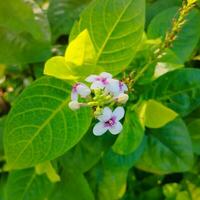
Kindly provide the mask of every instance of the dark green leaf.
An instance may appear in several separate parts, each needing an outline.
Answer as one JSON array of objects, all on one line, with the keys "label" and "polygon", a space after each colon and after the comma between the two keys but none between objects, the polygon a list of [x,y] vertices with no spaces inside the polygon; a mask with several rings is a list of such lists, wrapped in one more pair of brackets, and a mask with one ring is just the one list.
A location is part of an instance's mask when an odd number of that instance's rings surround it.
[{"label": "dark green leaf", "polygon": [[189,68],[191,69],[185,69],[177,70],[167,73],[164,75],[160,77],[149,85],[146,92],[145,97],[147,99],[154,99],[161,102],[181,115],[185,116],[191,112],[195,109],[200,105],[200,71],[199,69],[195,69]]},{"label": "dark green leaf", "polygon": [[132,111],[128,110],[126,113],[126,117],[123,126],[123,130],[118,137],[112,148],[114,152],[118,153],[119,154],[126,155],[131,153],[135,151],[138,147],[142,141],[144,134],[144,129],[141,124],[139,120],[137,114]]},{"label": "dark green leaf", "polygon": [[[176,53],[178,57],[184,61],[187,61],[190,57],[199,40],[200,36],[200,26],[197,26],[197,24],[200,24],[200,14],[198,10],[194,10],[189,13],[189,14],[183,28],[179,34],[177,38],[173,44],[172,50]],[[172,24],[172,19],[177,15],[175,14],[179,12],[177,7],[173,7],[166,10],[165,10],[156,16],[151,22],[148,28],[148,35],[151,39],[152,38],[164,37],[167,31],[171,28]]]},{"label": "dark green leaf", "polygon": [[75,168],[80,172],[84,173],[86,172],[99,161],[101,157],[103,152],[109,148],[112,145],[114,137],[110,134],[105,134],[102,136],[98,138],[92,134],[92,130],[89,130],[88,132],[80,142],[73,148],[60,158],[63,167],[68,168]]},{"label": "dark green leaf", "polygon": [[146,138],[143,138],[143,140],[139,147],[133,152],[129,154],[125,155],[121,155],[116,153],[111,149],[106,152],[103,157],[103,163],[105,168],[113,171],[117,171],[124,170],[124,171],[128,170],[132,167],[133,167],[136,162],[138,161],[143,152],[146,145]]},{"label": "dark green leaf", "polygon": [[6,200],[14,200],[12,199],[21,200],[44,200],[48,195],[52,186],[51,184],[45,175],[37,176],[34,170],[35,169],[26,169],[24,170],[14,171],[9,174],[8,180],[6,188]]},{"label": "dark green leaf", "polygon": [[193,148],[193,150],[196,154],[200,155],[200,119],[195,119],[197,120],[193,120],[190,124],[189,122],[188,128],[191,136]]},{"label": "dark green leaf", "polygon": [[20,0],[9,0],[7,1],[1,1],[0,6],[0,63],[12,64],[19,63],[24,63],[42,61],[49,57],[50,53],[50,33],[47,19],[44,14],[38,6],[34,3],[25,3]]},{"label": "dark green leaf", "polygon": [[84,176],[84,175],[79,172],[75,171],[69,171],[69,169],[66,173],[65,171],[61,177],[62,182],[58,182],[53,191],[48,198],[50,200],[94,200],[94,197],[92,192],[87,181]]},{"label": "dark green leaf", "polygon": [[70,100],[69,96],[71,88],[66,82],[56,79],[47,77],[43,77],[27,88],[15,103],[8,117],[6,127],[4,138],[5,153],[9,168],[16,168],[14,169],[29,167],[42,162],[56,158],[64,153],[77,143],[86,132],[91,122],[91,113],[89,108],[83,108],[76,112],[72,111],[68,108],[68,103]]},{"label": "dark green leaf", "polygon": [[146,137],[147,139],[147,144],[145,148],[144,152],[137,164],[137,167],[143,170],[150,172],[161,174],[166,174],[175,172],[179,172],[186,171],[190,169],[193,163],[193,154],[191,140],[187,128],[184,123],[181,119],[177,119],[163,127],[164,128],[152,130],[148,132]]},{"label": "dark green leaf", "polygon": [[78,19],[80,13],[91,0],[50,0],[50,2],[48,10],[48,17],[50,24],[51,27],[53,40],[57,39],[60,36],[64,34],[69,34],[75,20]]}]

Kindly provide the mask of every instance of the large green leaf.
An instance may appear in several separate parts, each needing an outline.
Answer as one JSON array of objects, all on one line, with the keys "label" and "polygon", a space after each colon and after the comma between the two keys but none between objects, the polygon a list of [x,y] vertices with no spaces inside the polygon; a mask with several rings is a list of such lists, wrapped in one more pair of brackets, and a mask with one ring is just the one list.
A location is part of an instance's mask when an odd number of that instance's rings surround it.
[{"label": "large green leaf", "polygon": [[21,200],[44,200],[48,195],[52,186],[51,184],[45,175],[40,176],[35,173],[34,169],[23,169],[25,170],[20,170],[11,172],[8,177],[8,181],[6,187],[6,200],[14,200],[12,199]]},{"label": "large green leaf", "polygon": [[[196,25],[200,23],[200,14],[198,10],[194,10],[189,13],[189,14],[183,28],[179,34],[176,40],[173,44],[172,50],[177,54],[177,56],[184,61],[188,60],[190,58],[191,54],[198,42],[200,37],[200,26]],[[172,23],[172,20],[175,16],[178,10],[178,7],[174,7],[166,10],[165,10],[157,15],[151,22],[148,28],[148,35],[151,39],[152,38],[164,37],[166,33],[170,28]]]},{"label": "large green leaf", "polygon": [[75,20],[78,19],[80,13],[91,0],[50,0],[50,2],[48,10],[48,17],[50,24],[51,27],[53,40],[57,39],[60,36],[64,34],[69,34]]},{"label": "large green leaf", "polygon": [[99,161],[102,156],[103,152],[107,150],[113,143],[113,140],[116,138],[110,134],[105,134],[102,136],[98,138],[92,134],[92,130],[89,130],[88,132],[78,144],[59,159],[63,167],[68,168],[75,168],[80,172],[84,173],[86,172],[90,169]]},{"label": "large green leaf", "polygon": [[81,108],[78,112],[71,111],[68,107],[69,95],[71,87],[66,82],[56,79],[47,77],[43,77],[27,88],[15,103],[8,117],[4,137],[4,142],[6,157],[8,164],[8,168],[22,168],[29,167],[44,161],[53,159],[61,155],[77,143],[86,132],[90,124],[92,115],[89,108]]},{"label": "large green leaf", "polygon": [[93,200],[95,199],[94,196],[84,175],[77,171],[68,170],[66,171],[65,171],[61,177],[62,182],[57,183],[53,191],[48,198],[50,200]]},{"label": "large green leaf", "polygon": [[6,117],[1,117],[0,120],[0,157],[3,156],[4,153],[2,152],[4,152],[3,147],[3,132],[5,125]]},{"label": "large green leaf", "polygon": [[190,133],[192,141],[193,149],[193,150],[196,154],[200,155],[200,119],[196,119],[194,120],[188,124],[188,129]]},{"label": "large green leaf", "polygon": [[143,0],[94,0],[88,7],[81,16],[79,23],[76,23],[70,36],[71,40],[75,38],[79,33],[85,29],[88,29],[89,32],[97,53],[96,61],[96,65],[102,66],[108,72],[114,73],[118,73],[122,71],[131,61],[141,40],[143,32],[144,27],[145,1]]},{"label": "large green leaf", "polygon": [[18,63],[25,63],[41,61],[45,60],[50,54],[50,33],[49,28],[48,21],[46,17],[39,7],[34,3],[30,1],[26,3],[20,0],[10,0],[6,1],[1,1],[0,6],[0,63],[5,63],[9,64]]},{"label": "large green leaf", "polygon": [[144,129],[141,124],[137,115],[132,111],[128,110],[126,113],[126,117],[123,126],[123,130],[118,137],[112,148],[114,152],[118,153],[119,154],[126,155],[131,153],[136,150],[142,141],[144,134]]},{"label": "large green leaf", "polygon": [[185,69],[177,70],[167,73],[164,75],[160,77],[149,85],[146,92],[145,97],[147,99],[154,99],[161,102],[168,107],[172,109],[178,113],[184,116],[190,113],[191,112],[200,105],[200,71],[199,69],[195,69],[189,68],[191,69]]},{"label": "large green leaf", "polygon": [[130,169],[130,168],[134,166],[134,165],[139,159],[143,152],[146,145],[146,139],[144,136],[143,140],[137,149],[133,152],[126,155],[121,155],[117,153],[116,153],[111,149],[107,151],[104,155],[102,159],[103,161],[104,168],[108,169],[112,171],[119,171],[123,170],[126,171]]},{"label": "large green leaf", "polygon": [[177,119],[168,124],[164,127],[160,129],[150,130],[147,135],[147,144],[143,154],[137,163],[137,167],[143,170],[160,174],[165,174],[169,173],[186,171],[190,169],[193,163],[193,154],[191,140],[188,132],[186,127],[184,123],[181,119]]}]

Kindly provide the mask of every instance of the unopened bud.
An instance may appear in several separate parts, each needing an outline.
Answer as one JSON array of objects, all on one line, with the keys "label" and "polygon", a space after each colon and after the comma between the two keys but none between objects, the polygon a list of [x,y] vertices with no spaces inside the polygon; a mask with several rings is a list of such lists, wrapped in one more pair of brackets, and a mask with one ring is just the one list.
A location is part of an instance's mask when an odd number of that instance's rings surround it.
[{"label": "unopened bud", "polygon": [[71,103],[70,101],[68,105],[71,110],[76,110],[80,109],[81,105],[78,101],[71,101]]},{"label": "unopened bud", "polygon": [[118,103],[122,104],[126,104],[127,100],[128,102],[129,96],[126,94],[120,94],[116,99]]}]

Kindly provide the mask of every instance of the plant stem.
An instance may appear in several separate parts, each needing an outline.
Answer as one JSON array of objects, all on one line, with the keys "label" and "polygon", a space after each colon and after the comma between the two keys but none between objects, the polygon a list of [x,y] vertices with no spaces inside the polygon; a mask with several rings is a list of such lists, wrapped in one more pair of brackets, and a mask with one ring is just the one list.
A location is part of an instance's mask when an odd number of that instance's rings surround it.
[{"label": "plant stem", "polygon": [[182,29],[182,28],[186,21],[186,18],[188,14],[195,5],[195,1],[192,3],[186,2],[184,1],[181,8],[179,10],[179,14],[178,18],[174,17],[174,18],[172,21],[172,25],[171,30],[166,32],[165,39],[155,51],[151,58],[150,58],[148,63],[144,66],[142,68],[137,74],[134,79],[134,83],[135,82],[142,76],[143,76],[144,72],[148,69],[149,65],[153,64],[154,62],[157,63],[160,58],[162,58],[165,53],[166,49],[172,47],[174,41],[177,39],[178,35]]}]

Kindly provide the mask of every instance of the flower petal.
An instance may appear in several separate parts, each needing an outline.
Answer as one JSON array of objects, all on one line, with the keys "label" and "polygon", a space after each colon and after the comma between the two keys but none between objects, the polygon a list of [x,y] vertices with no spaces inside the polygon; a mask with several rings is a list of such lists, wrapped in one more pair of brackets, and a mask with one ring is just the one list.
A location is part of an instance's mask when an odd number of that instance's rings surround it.
[{"label": "flower petal", "polygon": [[123,92],[126,91],[128,91],[128,88],[126,84],[125,83],[121,83],[123,84],[122,88]]},{"label": "flower petal", "polygon": [[109,120],[109,118],[110,120],[112,116],[112,112],[110,108],[109,107],[105,107],[102,112],[102,116],[101,114],[97,119],[98,119],[102,122],[105,122]]},{"label": "flower petal", "polygon": [[101,77],[111,79],[112,77],[112,75],[111,74],[106,72],[102,72],[100,75]]},{"label": "flower petal", "polygon": [[109,128],[109,131],[112,133],[110,134],[116,135],[120,133],[122,131],[123,127],[121,123],[119,122],[115,122],[117,123],[113,126]]},{"label": "flower petal", "polygon": [[91,75],[89,76],[84,80],[88,82],[93,82],[97,80],[95,79],[99,76],[95,75]]},{"label": "flower petal", "polygon": [[71,94],[71,100],[73,101],[77,101],[78,99],[78,93],[74,91],[72,91]]},{"label": "flower petal", "polygon": [[119,81],[114,79],[110,80],[108,85],[106,86],[106,90],[114,96],[118,96],[120,94]]},{"label": "flower petal", "polygon": [[118,107],[114,110],[113,115],[114,116],[115,116],[117,121],[121,120],[124,116],[125,112],[124,108],[122,107]]},{"label": "flower petal", "polygon": [[92,83],[91,88],[92,89],[103,89],[104,87],[103,83],[99,81],[96,81]]},{"label": "flower petal", "polygon": [[89,87],[84,84],[79,84],[81,85],[77,86],[77,90],[78,94],[82,95],[80,96],[83,97],[87,97],[91,92],[89,88]]},{"label": "flower petal", "polygon": [[93,130],[93,134],[97,136],[100,136],[104,134],[104,133],[109,129],[105,127],[103,122],[99,122],[94,126]]}]

